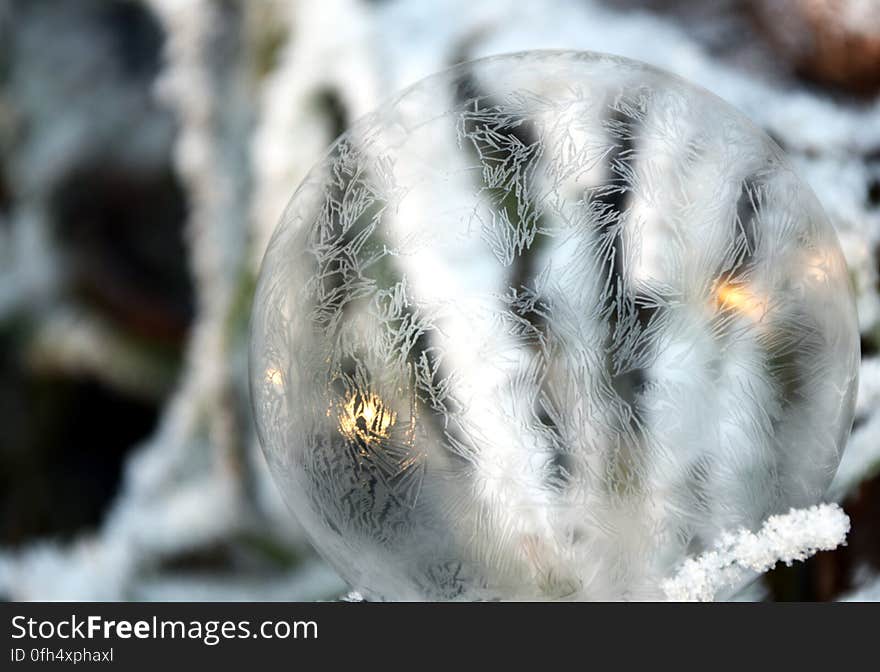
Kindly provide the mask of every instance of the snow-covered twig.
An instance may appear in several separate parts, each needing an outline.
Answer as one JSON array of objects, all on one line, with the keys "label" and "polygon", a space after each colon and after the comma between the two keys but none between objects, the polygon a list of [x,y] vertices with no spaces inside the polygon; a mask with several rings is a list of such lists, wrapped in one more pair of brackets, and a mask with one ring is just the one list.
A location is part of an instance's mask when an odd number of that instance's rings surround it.
[{"label": "snow-covered twig", "polygon": [[849,518],[837,504],[823,504],[805,509],[792,509],[786,514],[770,516],[757,533],[745,530],[723,536],[715,549],[685,562],[675,576],[663,582],[663,589],[669,599],[675,601],[712,601],[721,590],[740,581],[750,572],[764,573],[780,561],[788,565],[795,561],[802,561],[822,550],[831,550],[844,543],[850,528]]}]

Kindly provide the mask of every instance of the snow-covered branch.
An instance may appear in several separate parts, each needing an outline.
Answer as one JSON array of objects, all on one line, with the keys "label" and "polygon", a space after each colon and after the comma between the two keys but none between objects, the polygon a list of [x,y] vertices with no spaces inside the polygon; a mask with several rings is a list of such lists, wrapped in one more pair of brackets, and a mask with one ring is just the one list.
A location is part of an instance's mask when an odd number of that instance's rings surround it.
[{"label": "snow-covered branch", "polygon": [[720,591],[740,581],[750,572],[765,573],[779,561],[789,565],[796,561],[803,561],[821,550],[831,550],[844,543],[850,528],[850,519],[837,504],[823,504],[805,509],[792,509],[786,514],[770,516],[757,533],[745,529],[723,535],[715,549],[686,561],[675,576],[665,581],[662,587],[668,598],[674,601],[712,601]]}]

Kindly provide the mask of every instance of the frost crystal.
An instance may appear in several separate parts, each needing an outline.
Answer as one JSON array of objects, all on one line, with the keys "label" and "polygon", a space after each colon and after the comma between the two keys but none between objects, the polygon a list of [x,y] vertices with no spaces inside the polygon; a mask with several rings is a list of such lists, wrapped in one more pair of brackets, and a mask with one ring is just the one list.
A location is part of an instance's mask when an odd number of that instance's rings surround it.
[{"label": "frost crystal", "polygon": [[697,558],[686,560],[675,576],[663,583],[663,590],[671,601],[712,601],[721,590],[738,583],[751,572],[764,573],[780,561],[788,565],[795,561],[802,561],[821,550],[832,550],[844,542],[851,526],[849,519],[837,504],[825,504],[807,509],[792,509],[788,514],[770,516],[757,534],[744,529],[735,534],[723,534],[715,550],[709,551]]},{"label": "frost crystal", "polygon": [[[316,546],[365,599],[655,599],[664,596],[662,581],[686,560],[730,541],[724,530],[758,530],[767,517],[820,502],[834,474],[852,421],[859,345],[851,290],[836,236],[812,193],[795,177],[778,147],[730,106],[682,81],[632,61],[582,52],[532,52],[471,62],[424,80],[355,125],[333,145],[296,192],[266,252],[256,297],[251,339],[251,385],[260,438],[274,477]],[[766,564],[756,547],[747,567]]]}]

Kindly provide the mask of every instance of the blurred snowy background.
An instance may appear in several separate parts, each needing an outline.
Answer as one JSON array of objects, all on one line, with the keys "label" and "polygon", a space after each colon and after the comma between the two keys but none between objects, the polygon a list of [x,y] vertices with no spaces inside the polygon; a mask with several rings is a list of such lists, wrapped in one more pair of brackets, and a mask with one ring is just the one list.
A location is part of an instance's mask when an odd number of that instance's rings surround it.
[{"label": "blurred snowy background", "polygon": [[841,502],[853,521],[848,546],[763,577],[766,599],[880,599],[880,211],[880,0],[531,0],[0,0],[0,598],[16,600],[336,599],[346,587],[312,551],[269,480],[253,431],[246,382],[247,326],[255,277],[268,236],[301,177],[338,132],[398,89],[450,64],[479,56],[535,48],[591,49],[632,57],[672,71],[709,89],[744,111],[782,145],[820,198],[838,231],[858,295],[863,361],[855,429],[829,499]]}]

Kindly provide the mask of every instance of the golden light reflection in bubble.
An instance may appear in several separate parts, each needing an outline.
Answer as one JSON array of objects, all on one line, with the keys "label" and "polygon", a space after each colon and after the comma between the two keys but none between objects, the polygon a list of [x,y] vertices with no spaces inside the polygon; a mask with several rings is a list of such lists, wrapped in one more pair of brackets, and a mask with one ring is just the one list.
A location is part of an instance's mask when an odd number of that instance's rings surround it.
[{"label": "golden light reflection in bubble", "polygon": [[266,371],[265,377],[266,381],[275,387],[279,391],[283,390],[284,386],[283,377],[281,371],[278,369],[270,366]]},{"label": "golden light reflection in bubble", "polygon": [[827,254],[820,251],[809,255],[806,260],[806,276],[811,280],[822,283],[827,282],[831,276],[832,270],[832,262]]},{"label": "golden light reflection in bubble", "polygon": [[761,320],[767,311],[767,303],[765,298],[753,292],[746,286],[724,282],[719,284],[715,291],[715,295],[718,306],[723,310],[733,310],[743,314],[756,321]]},{"label": "golden light reflection in bubble", "polygon": [[368,444],[375,444],[388,437],[390,428],[395,424],[396,414],[388,408],[381,398],[377,394],[370,392],[363,394],[356,392],[351,392],[339,411],[338,424],[340,433],[351,441],[360,440]]}]

